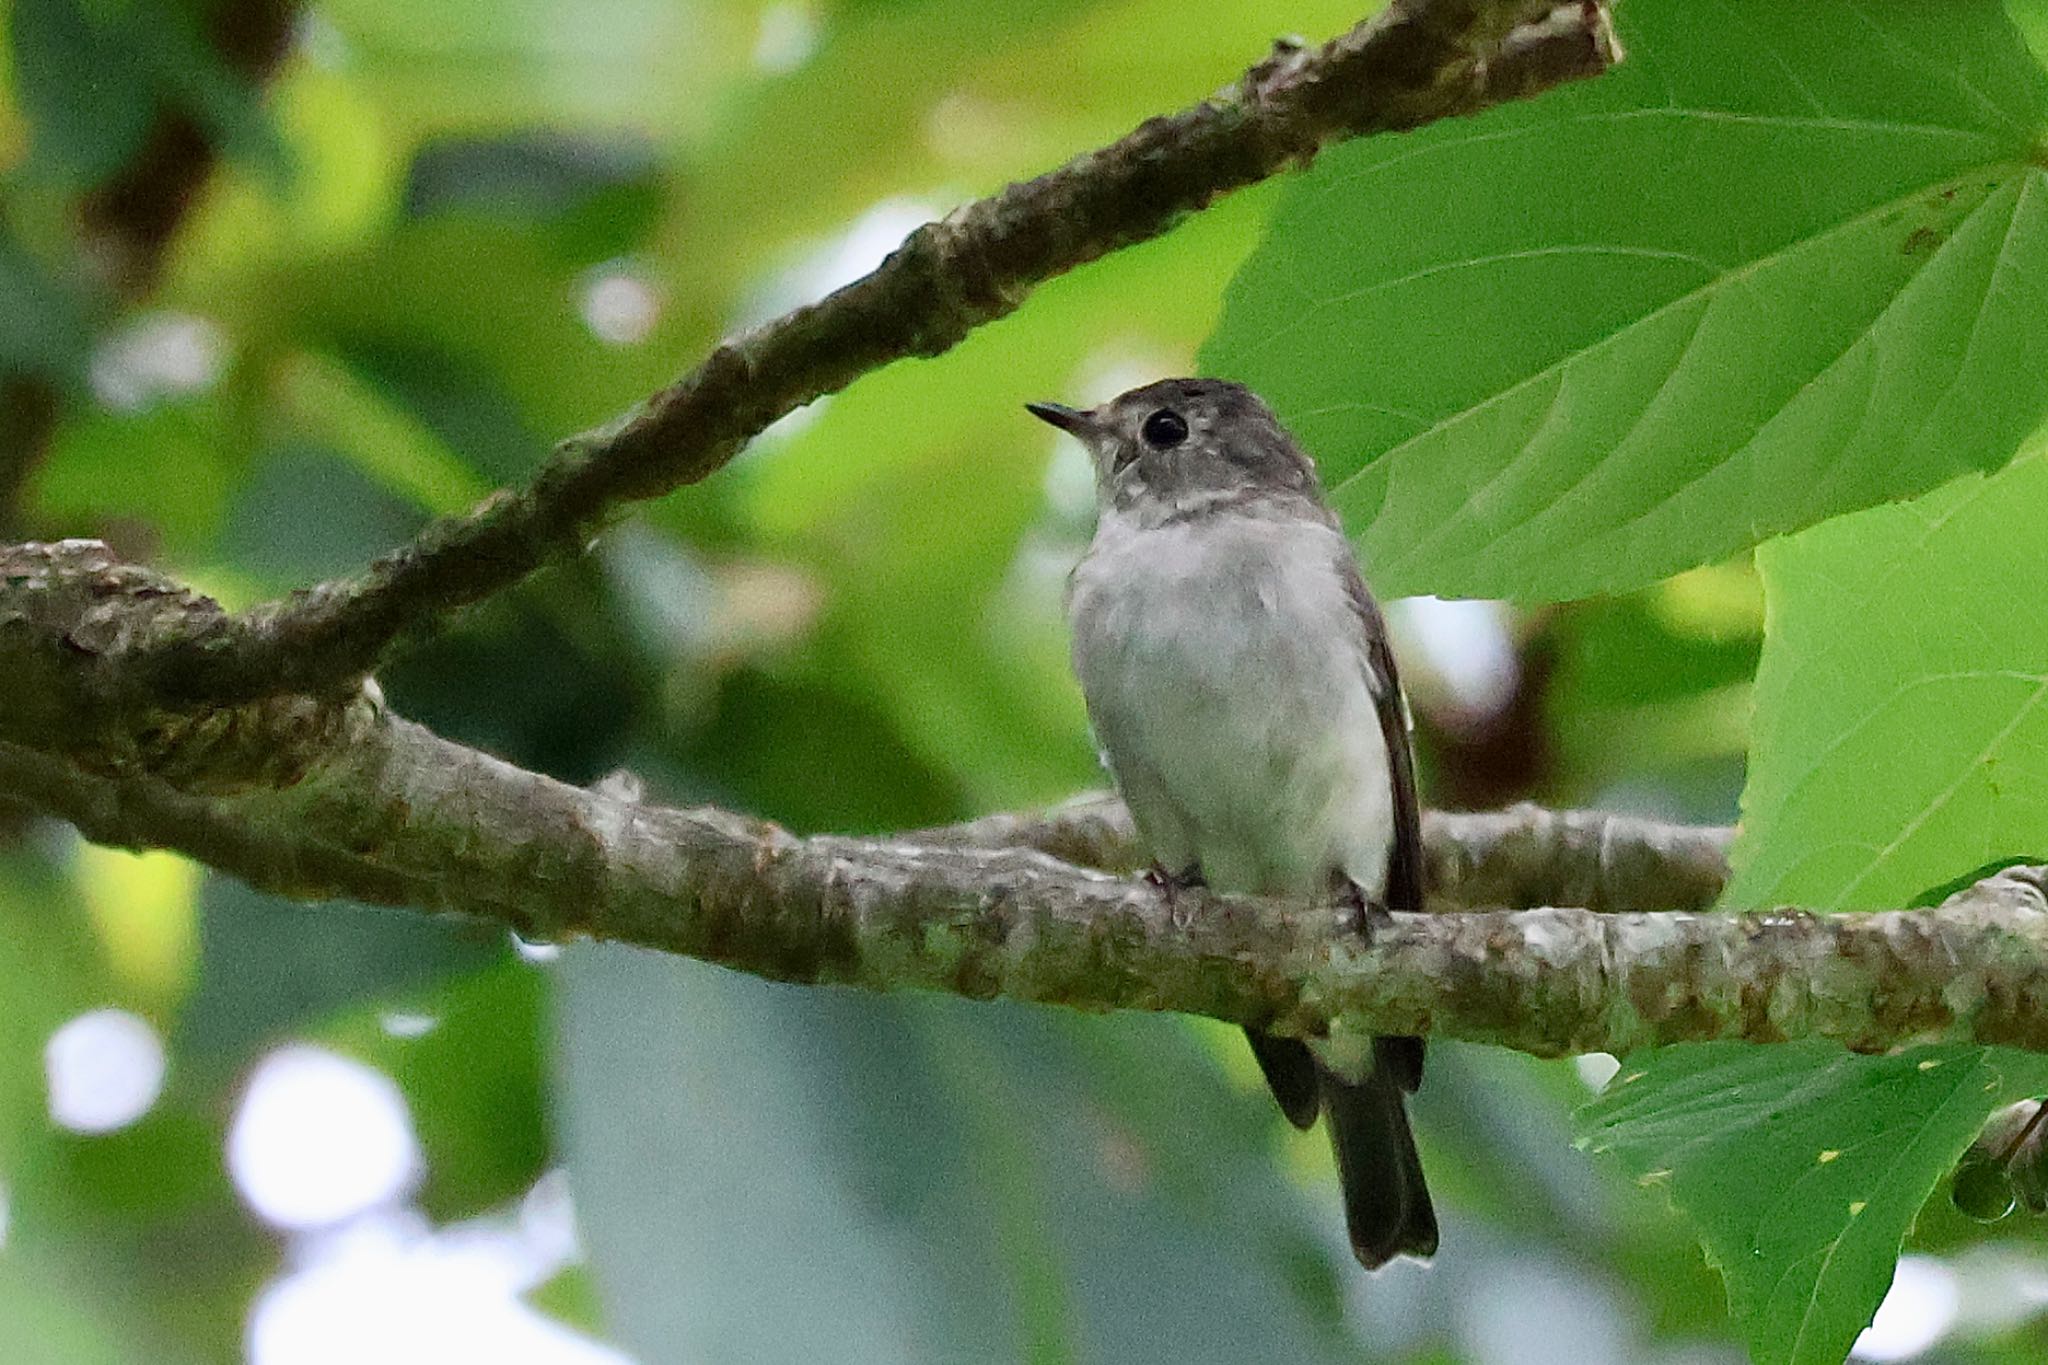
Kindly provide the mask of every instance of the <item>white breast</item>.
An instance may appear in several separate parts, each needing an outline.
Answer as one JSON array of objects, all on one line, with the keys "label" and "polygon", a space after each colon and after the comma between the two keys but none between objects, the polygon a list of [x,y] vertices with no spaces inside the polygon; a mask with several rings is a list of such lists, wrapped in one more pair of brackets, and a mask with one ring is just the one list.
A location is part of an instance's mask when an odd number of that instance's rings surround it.
[{"label": "white breast", "polygon": [[1320,894],[1339,869],[1376,896],[1382,893],[1392,830],[1392,786],[1361,629],[1340,568],[1350,549],[1335,530],[1300,517],[1279,521],[1250,514],[1226,513],[1152,528],[1107,515],[1074,578],[1070,601],[1075,663],[1103,754],[1157,859],[1172,872],[1197,864],[1217,889],[1272,894]]}]

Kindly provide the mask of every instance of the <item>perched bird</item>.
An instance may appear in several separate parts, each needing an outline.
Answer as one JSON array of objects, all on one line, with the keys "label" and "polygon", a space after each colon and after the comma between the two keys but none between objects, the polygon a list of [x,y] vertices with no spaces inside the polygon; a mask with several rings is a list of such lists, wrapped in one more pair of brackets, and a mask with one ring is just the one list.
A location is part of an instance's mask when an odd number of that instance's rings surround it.
[{"label": "perched bird", "polygon": [[[1422,908],[1419,812],[1405,709],[1383,620],[1307,457],[1261,399],[1236,382],[1173,378],[1134,389],[1090,411],[1032,402],[1027,410],[1085,443],[1094,460],[1100,516],[1094,539],[1072,576],[1068,600],[1074,663],[1097,740],[1168,895],[1201,884],[1222,892],[1331,900],[1354,909],[1361,933],[1388,910]],[[1247,1031],[1252,1049],[1283,1112],[1300,1129],[1327,1117],[1341,1183],[1349,1238],[1360,1263],[1374,1269],[1399,1254],[1427,1257],[1439,1236],[1404,1103],[1421,1081],[1424,1048],[1420,1038],[1380,1036],[1344,1055],[1332,1042],[1307,1043]]]}]

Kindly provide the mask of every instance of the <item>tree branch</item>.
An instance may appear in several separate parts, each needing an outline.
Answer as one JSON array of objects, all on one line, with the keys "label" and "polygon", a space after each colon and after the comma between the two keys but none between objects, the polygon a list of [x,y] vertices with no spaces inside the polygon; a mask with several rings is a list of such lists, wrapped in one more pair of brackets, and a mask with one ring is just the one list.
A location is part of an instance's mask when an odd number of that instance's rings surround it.
[{"label": "tree branch", "polygon": [[[1707,911],[1725,885],[1732,828],[1672,824],[1607,812],[1553,811],[1523,803],[1500,813],[1425,813],[1425,878],[1434,910],[1481,906],[1512,908],[1567,904],[1598,912],[1629,910]],[[951,827],[914,832],[908,839],[942,845],[1031,848],[1076,865],[1125,875],[1146,866],[1128,811],[1113,794],[1092,792],[1042,812],[997,814]]]},{"label": "tree branch", "polygon": [[283,698],[204,712],[142,708],[116,676],[140,645],[219,615],[219,606],[85,542],[0,548],[0,674],[11,686],[0,720],[0,790],[104,843],[174,848],[263,888],[306,900],[337,897],[481,916],[535,940],[593,936],[696,957],[778,980],[921,989],[1103,1009],[1175,1010],[1305,1037],[1343,1031],[1435,1034],[1550,1055],[1707,1039],[1829,1038],[1863,1050],[1940,1039],[2048,1049],[2048,871],[2010,869],[1930,910],[1818,916],[1790,910],[1741,915],[1619,910],[1624,893],[1703,905],[1717,880],[1727,832],[1531,810],[1432,819],[1427,830],[1438,898],[1571,892],[1610,908],[1493,909],[1397,917],[1367,938],[1326,908],[1181,892],[1174,908],[1143,882],[1077,867],[1027,844],[1127,866],[1123,815],[1099,797],[1040,817],[1007,816],[896,839],[799,838],[769,823],[713,809],[677,810],[641,803],[624,782],[589,791],[514,767],[390,715],[370,684],[344,699]]},{"label": "tree branch", "polygon": [[[1182,892],[1176,914],[1148,884],[1077,868],[1031,849],[792,835],[770,824],[711,809],[675,810],[559,783],[441,739],[361,696],[343,707],[332,756],[291,789],[199,796],[152,775],[99,776],[20,744],[0,744],[0,786],[103,843],[173,847],[263,888],[304,900],[337,897],[478,915],[532,939],[604,938],[691,956],[782,981],[933,990],[1097,1009],[1175,1010],[1307,1037],[1334,1031],[1424,1033],[1554,1055],[1710,1039],[1831,1038],[1864,1050],[1937,1039],[2048,1047],[2048,916],[2040,870],[2010,870],[1935,909],[1863,915],[1616,913],[1554,908],[1399,916],[1367,941],[1324,909]],[[1439,855],[1485,867],[1486,817],[1435,824]]]},{"label": "tree branch", "polygon": [[1324,144],[1356,135],[1411,128],[1603,71],[1620,57],[1602,0],[1395,0],[1385,12],[1315,50],[1285,43],[1219,95],[1174,116],[1150,119],[1119,141],[920,228],[876,271],[828,297],[720,345],[691,373],[604,428],[567,439],[527,489],[496,494],[462,517],[441,521],[355,579],[328,583],[238,616],[222,616],[200,637],[162,639],[133,671],[143,691],[167,699],[232,703],[281,692],[348,692],[398,637],[515,583],[552,557],[580,550],[623,506],[708,477],[775,419],[894,360],[943,353],[979,326],[1015,310],[1037,283],[1154,235],[1224,194],[1310,161]]}]

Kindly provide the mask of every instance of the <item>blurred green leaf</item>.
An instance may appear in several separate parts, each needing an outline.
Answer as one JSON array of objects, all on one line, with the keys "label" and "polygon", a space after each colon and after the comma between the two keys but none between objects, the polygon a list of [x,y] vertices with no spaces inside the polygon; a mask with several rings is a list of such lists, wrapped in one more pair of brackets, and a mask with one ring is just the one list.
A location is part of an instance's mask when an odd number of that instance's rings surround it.
[{"label": "blurred green leaf", "polygon": [[506,954],[503,934],[454,920],[350,905],[303,905],[264,894],[228,877],[211,876],[201,892],[199,979],[180,1013],[174,1040],[177,1050],[222,1071],[241,1065],[256,1048],[282,1040],[287,1031],[307,1028],[330,1013],[488,963]]},{"label": "blurred green leaf", "polygon": [[102,1284],[40,1264],[36,1259],[12,1250],[0,1260],[0,1359],[47,1365],[127,1365],[144,1358],[167,1365],[182,1365],[192,1358],[181,1353],[165,1353],[161,1342],[141,1340],[119,1317],[120,1311]]},{"label": "blurred green leaf", "polygon": [[105,1002],[103,966],[86,909],[69,882],[49,861],[25,849],[0,855],[0,998],[7,1003],[0,1010],[0,1181],[19,1169],[26,1150],[49,1132],[42,1051],[50,1034],[68,1018]]},{"label": "blurred green leaf", "polygon": [[105,179],[131,160],[160,107],[180,107],[207,128],[214,145],[264,164],[277,177],[284,171],[283,152],[248,83],[229,71],[203,33],[195,6],[183,0],[12,0],[10,41],[16,96],[30,121],[32,166],[41,178],[77,187]]},{"label": "blurred green leaf", "polygon": [[850,695],[827,678],[787,680],[743,670],[729,678],[697,734],[675,745],[675,758],[703,788],[677,794],[756,811],[800,831],[874,832],[938,824],[961,817],[969,808],[963,793],[949,778],[910,749],[888,715],[860,694]]},{"label": "blurred green leaf", "polygon": [[1730,1306],[1759,1365],[1837,1365],[1882,1300],[1902,1241],[1915,1216],[1998,1105],[2048,1086],[2048,1059],[2007,1050],[1957,1047],[1916,1049],[1883,1058],[1853,1056],[1827,1045],[1706,1044],[1661,1050],[1648,1060],[1629,1058],[1608,1092],[1581,1112],[1587,1146],[1612,1154],[1641,1182],[1662,1187],[1693,1224],[1727,1284]]},{"label": "blurred green leaf", "polygon": [[90,347],[85,304],[75,287],[50,270],[18,241],[4,221],[0,221],[0,295],[8,304],[0,310],[0,373],[35,373],[73,379],[83,368]]},{"label": "blurred green leaf", "polygon": [[545,1168],[550,1146],[543,1118],[541,1019],[547,993],[545,976],[532,965],[516,961],[455,977],[426,991],[385,992],[371,1005],[325,1025],[319,1035],[390,1075],[405,1095],[425,1160],[426,1176],[416,1200],[439,1223],[472,1216],[512,1201],[529,1189]]},{"label": "blurred green leaf", "polygon": [[576,1265],[565,1268],[526,1294],[525,1299],[532,1307],[561,1323],[586,1333],[597,1334],[603,1330],[602,1309],[596,1284],[587,1266]]},{"label": "blurred green leaf", "polygon": [[472,213],[518,221],[527,232],[552,230],[566,258],[593,263],[634,250],[654,226],[666,202],[660,164],[652,148],[637,139],[578,136],[544,130],[529,130],[490,138],[440,140],[423,147],[412,161],[405,193],[406,211],[415,216]]},{"label": "blurred green leaf", "polygon": [[[371,559],[410,538],[426,518],[416,507],[379,485],[354,462],[319,446],[296,444],[270,451],[250,462],[246,476],[235,491],[220,546],[241,568],[286,587],[357,572]],[[171,471],[159,469],[154,477],[168,477]]]},{"label": "blurred green leaf", "polygon": [[115,171],[138,147],[156,109],[156,89],[151,74],[120,25],[105,23],[105,6],[90,16],[78,0],[11,0],[10,39],[15,94],[31,124],[33,154],[45,174],[83,185]]},{"label": "blurred green leaf", "polygon": [[225,405],[210,396],[195,401],[158,403],[133,412],[117,412],[90,402],[74,403],[65,411],[33,489],[36,512],[51,523],[76,528],[102,528],[118,522],[149,526],[168,551],[190,562],[212,548],[222,528],[243,459]]},{"label": "blurred green leaf", "polygon": [[412,140],[448,132],[497,132],[541,122],[558,127],[645,126],[682,136],[700,129],[717,110],[725,87],[749,74],[746,58],[760,4],[695,0],[608,0],[602,5],[564,6],[552,0],[443,0],[428,10],[406,0],[331,0],[319,7],[326,40],[347,57],[388,115]]},{"label": "blurred green leaf", "polygon": [[629,649],[615,609],[597,593],[589,565],[574,565],[479,607],[425,646],[397,662],[383,674],[387,695],[397,709],[453,739],[568,781],[588,784],[619,766],[643,707],[641,664]]},{"label": "blurred green leaf", "polygon": [[1310,1222],[1269,1161],[1272,1122],[1263,1098],[1229,1090],[1176,1020],[1076,1018],[1054,1011],[785,987],[629,949],[572,949],[560,972],[563,1143],[610,1328],[647,1365],[703,1359],[1228,1361],[1343,1358],[1332,1225]]},{"label": "blurred green leaf", "polygon": [[1836,513],[1925,490],[1964,470],[1997,468],[2048,410],[2048,371],[2025,358],[2048,352],[2048,202],[2038,151],[2048,82],[1997,4],[1846,0],[1740,10],[1668,0],[1634,0],[1616,11],[1631,58],[1618,73],[1482,116],[1333,148],[1296,187],[1267,241],[1239,275],[1204,363],[1264,391],[1322,460],[1326,480],[1382,590],[1549,600],[1628,589]]},{"label": "blurred green leaf", "polygon": [[[1740,763],[1746,747],[1750,684],[1760,649],[1760,628],[1722,633],[1683,618],[1673,607],[1671,584],[1622,597],[1596,599],[1559,609],[1545,627],[1539,643],[1548,672],[1544,710],[1558,750],[1556,788],[1542,795],[1567,804],[1636,804],[1704,821],[1730,821],[1741,785]],[[1705,808],[1681,805],[1698,791]],[[1704,781],[1710,770],[1726,780]]]},{"label": "blurred green leaf", "polygon": [[490,490],[461,458],[446,448],[434,434],[347,367],[327,357],[306,354],[287,363],[279,377],[281,402],[317,440],[334,448],[385,491],[433,515],[451,515],[466,511]]}]

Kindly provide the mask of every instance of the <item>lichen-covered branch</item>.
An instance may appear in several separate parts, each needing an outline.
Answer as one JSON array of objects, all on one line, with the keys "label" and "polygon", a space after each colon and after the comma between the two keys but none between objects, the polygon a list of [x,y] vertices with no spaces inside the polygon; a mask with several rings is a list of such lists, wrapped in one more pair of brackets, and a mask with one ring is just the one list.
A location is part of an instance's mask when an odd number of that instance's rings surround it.
[{"label": "lichen-covered branch", "polygon": [[330,583],[213,624],[202,635],[159,640],[134,674],[153,695],[228,704],[284,691],[347,692],[398,636],[505,588],[555,556],[579,551],[623,505],[707,477],[775,419],[894,360],[943,353],[979,326],[1015,310],[1038,283],[1167,229],[1220,196],[1311,160],[1323,145],[1357,135],[1411,128],[1603,71],[1620,57],[1602,0],[1395,0],[1383,13],[1317,49],[1284,43],[1228,89],[1182,113],[1148,120],[1119,141],[917,229],[876,271],[825,298],[718,346],[697,368],[611,425],[566,440],[529,487],[498,493],[462,517],[444,520],[355,579]]},{"label": "lichen-covered branch", "polygon": [[619,783],[590,791],[519,769],[390,715],[369,684],[344,698],[283,697],[221,710],[146,704],[117,677],[136,644],[188,629],[220,608],[87,542],[0,548],[0,794],[109,844],[174,848],[263,888],[304,899],[343,898],[483,917],[540,940],[586,936],[630,942],[788,981],[928,989],[1102,1009],[1175,1010],[1307,1037],[1336,1030],[1428,1034],[1494,1043],[1546,1055],[1708,1039],[1830,1038],[1863,1050],[1944,1038],[2048,1050],[2048,910],[2042,869],[2010,869],[1933,909],[1822,917],[1789,910],[1739,916],[1623,907],[1622,900],[1702,906],[1718,883],[1726,832],[1531,810],[1433,818],[1427,829],[1439,903],[1571,894],[1603,908],[1480,909],[1398,916],[1366,937],[1327,908],[1180,892],[1172,907],[1143,881],[1082,867],[1040,850],[1128,867],[1130,843],[1115,805],[1098,797],[1038,817],[1007,816],[893,839],[799,838],[769,823],[722,811],[651,806]]},{"label": "lichen-covered branch", "polygon": [[1145,882],[1082,869],[1031,849],[792,835],[770,824],[711,809],[675,810],[561,784],[443,740],[361,696],[342,707],[331,758],[290,789],[198,796],[151,774],[99,775],[17,743],[0,744],[0,788],[106,843],[174,847],[264,888],[304,899],[339,897],[485,917],[538,940],[595,936],[692,956],[783,981],[920,989],[1102,1009],[1175,1010],[1311,1037],[1332,1029],[1426,1033],[1553,1055],[1707,1039],[1831,1038],[1864,1050],[1939,1038],[2048,1049],[2048,917],[2039,870],[2008,871],[1937,909],[1863,915],[1620,913],[1554,908],[1397,916],[1367,941],[1325,909],[1183,893],[1173,909]]}]

